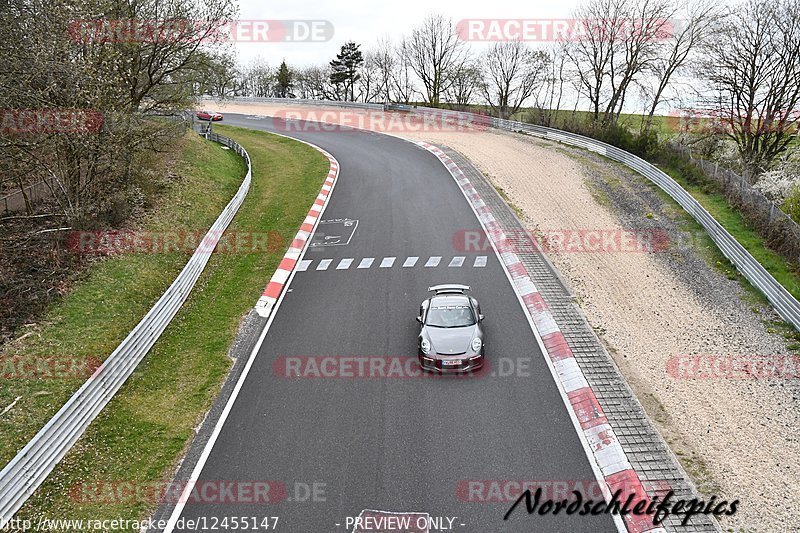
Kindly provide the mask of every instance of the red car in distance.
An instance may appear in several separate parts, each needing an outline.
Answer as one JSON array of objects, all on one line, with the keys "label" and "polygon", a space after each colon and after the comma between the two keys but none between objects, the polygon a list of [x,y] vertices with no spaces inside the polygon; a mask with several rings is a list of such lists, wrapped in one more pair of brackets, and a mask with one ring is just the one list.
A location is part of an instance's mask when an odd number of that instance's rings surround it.
[{"label": "red car in distance", "polygon": [[201,120],[209,121],[223,121],[223,116],[220,112],[206,111],[199,111],[196,113],[196,117]]}]

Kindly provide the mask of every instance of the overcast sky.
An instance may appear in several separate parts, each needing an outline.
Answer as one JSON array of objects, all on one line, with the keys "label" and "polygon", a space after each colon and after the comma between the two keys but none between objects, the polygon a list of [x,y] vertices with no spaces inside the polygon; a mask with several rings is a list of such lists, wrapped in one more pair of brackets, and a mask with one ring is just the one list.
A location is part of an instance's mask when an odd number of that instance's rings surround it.
[{"label": "overcast sky", "polygon": [[[335,56],[346,41],[352,40],[361,45],[362,52],[371,49],[380,38],[389,37],[395,44],[430,14],[438,13],[451,18],[454,24],[465,19],[524,19],[536,21],[569,20],[573,18],[575,9],[584,0],[505,0],[501,2],[489,0],[404,0],[398,2],[383,2],[372,0],[296,0],[283,3],[272,2],[266,3],[260,0],[239,0],[240,10],[239,19],[243,21],[325,21],[333,27],[333,38],[324,42],[238,42],[234,44],[240,64],[247,65],[259,57],[271,67],[277,67],[283,59],[292,67],[327,64]],[[670,107],[693,107],[696,93],[693,89],[697,80],[677,76],[668,91],[658,113],[666,113]],[[641,112],[644,105],[637,90],[631,92],[625,106],[625,112]],[[574,105],[573,96],[565,86],[564,108]],[[469,47],[475,52],[481,52],[489,43],[472,42]],[[720,4],[731,4],[738,0],[716,0]],[[529,42],[534,47],[550,45],[546,43]],[[578,107],[585,108],[583,101]]]},{"label": "overcast sky", "polygon": [[333,58],[345,41],[353,40],[362,45],[362,50],[368,48],[384,35],[396,41],[409,32],[411,28],[421,22],[427,14],[437,12],[451,18],[454,23],[464,19],[482,18],[501,19],[548,19],[569,18],[578,0],[545,1],[539,0],[506,0],[501,3],[484,0],[403,0],[399,2],[383,2],[372,0],[291,0],[287,2],[265,2],[261,0],[240,0],[240,20],[325,20],[333,24],[333,38],[327,42],[286,43],[282,42],[237,42],[236,47],[241,63],[247,63],[259,56],[269,64],[274,66],[284,59],[291,65],[300,66],[326,63]]}]

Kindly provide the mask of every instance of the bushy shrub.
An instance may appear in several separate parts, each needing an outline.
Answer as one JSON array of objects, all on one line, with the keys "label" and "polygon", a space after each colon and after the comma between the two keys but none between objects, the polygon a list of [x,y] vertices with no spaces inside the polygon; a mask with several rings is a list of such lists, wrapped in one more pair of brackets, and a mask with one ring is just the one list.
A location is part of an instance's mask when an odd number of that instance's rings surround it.
[{"label": "bushy shrub", "polygon": [[781,210],[788,215],[790,215],[794,221],[800,221],[800,185],[796,181],[792,186],[787,196],[781,206]]},{"label": "bushy shrub", "polygon": [[782,171],[776,170],[762,174],[754,186],[758,190],[769,199],[781,205],[790,196],[798,182],[798,177],[789,175]]}]

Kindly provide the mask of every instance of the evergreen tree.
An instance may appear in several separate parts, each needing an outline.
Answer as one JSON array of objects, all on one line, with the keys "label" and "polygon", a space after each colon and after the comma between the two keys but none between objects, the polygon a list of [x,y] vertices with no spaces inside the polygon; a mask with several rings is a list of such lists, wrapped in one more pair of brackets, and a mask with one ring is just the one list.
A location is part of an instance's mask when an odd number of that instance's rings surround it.
[{"label": "evergreen tree", "polygon": [[293,74],[289,69],[284,60],[280,65],[277,77],[276,95],[280,98],[286,98],[291,96],[291,89],[293,86]]},{"label": "evergreen tree", "polygon": [[331,71],[330,78],[330,82],[335,85],[344,85],[344,97],[354,102],[354,88],[356,83],[360,78],[358,71],[359,66],[365,61],[359,48],[361,46],[351,41],[343,45],[340,52],[335,59],[330,62]]}]

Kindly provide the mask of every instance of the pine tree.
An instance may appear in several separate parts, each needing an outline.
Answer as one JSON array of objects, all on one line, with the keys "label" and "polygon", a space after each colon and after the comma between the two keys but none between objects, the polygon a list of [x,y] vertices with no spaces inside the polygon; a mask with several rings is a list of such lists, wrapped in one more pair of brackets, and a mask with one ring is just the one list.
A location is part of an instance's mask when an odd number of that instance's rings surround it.
[{"label": "pine tree", "polygon": [[290,97],[291,92],[290,92],[293,85],[293,74],[289,69],[284,60],[280,65],[277,80],[276,92],[278,97],[283,98]]},{"label": "pine tree", "polygon": [[355,101],[354,92],[355,83],[361,78],[358,72],[359,66],[364,62],[362,52],[358,49],[361,46],[351,41],[343,45],[340,52],[335,59],[330,62],[331,71],[330,78],[331,83],[335,85],[344,84],[344,93],[345,99]]}]

